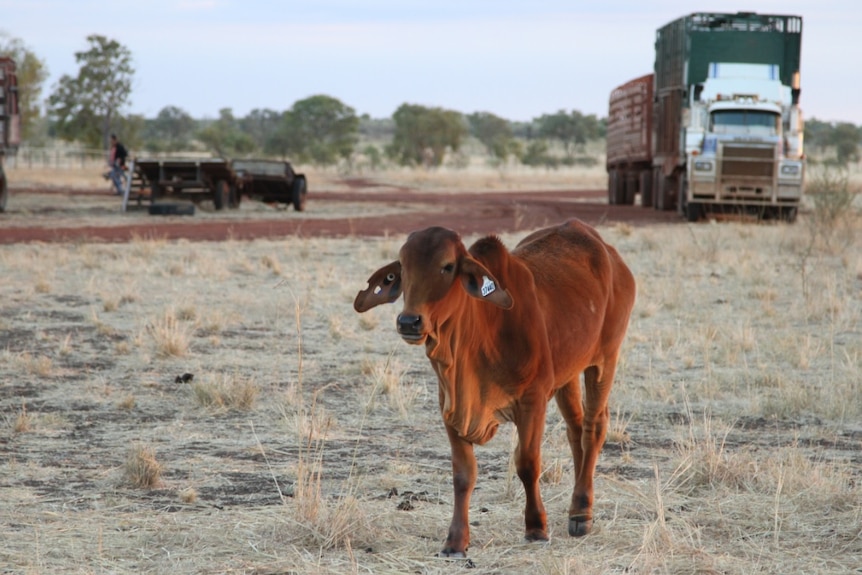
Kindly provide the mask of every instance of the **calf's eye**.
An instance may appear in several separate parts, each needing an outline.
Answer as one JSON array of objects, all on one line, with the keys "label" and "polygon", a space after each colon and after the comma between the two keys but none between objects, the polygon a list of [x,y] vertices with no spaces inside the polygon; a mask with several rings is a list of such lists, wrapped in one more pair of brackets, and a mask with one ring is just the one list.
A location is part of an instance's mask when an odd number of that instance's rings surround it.
[{"label": "calf's eye", "polygon": [[449,264],[445,265],[441,270],[441,273],[452,273],[454,269],[454,264]]}]

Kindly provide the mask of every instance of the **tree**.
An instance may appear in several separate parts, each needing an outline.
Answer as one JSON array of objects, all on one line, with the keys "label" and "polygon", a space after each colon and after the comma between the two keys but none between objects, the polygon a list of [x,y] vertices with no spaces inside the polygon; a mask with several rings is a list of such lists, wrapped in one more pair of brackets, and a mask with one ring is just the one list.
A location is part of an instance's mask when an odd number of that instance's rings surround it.
[{"label": "tree", "polygon": [[239,121],[239,128],[246,134],[250,136],[259,149],[266,149],[268,143],[278,131],[282,116],[280,112],[269,109],[253,109],[248,115]]},{"label": "tree", "polygon": [[32,141],[36,136],[39,126],[41,115],[39,104],[43,84],[48,75],[48,71],[43,61],[36,56],[19,38],[12,37],[4,33],[0,33],[0,56],[12,57],[16,64],[16,72],[18,84],[18,104],[21,121],[21,141]]},{"label": "tree", "polygon": [[477,112],[466,116],[472,133],[486,148],[489,154],[501,160],[505,161],[513,150],[511,143],[513,139],[512,132],[508,121],[489,112]]},{"label": "tree", "polygon": [[395,132],[392,143],[387,147],[387,153],[402,165],[414,165],[437,166],[442,164],[447,148],[457,152],[468,131],[464,119],[459,112],[437,108],[428,108],[420,105],[402,104],[393,115],[395,123]]},{"label": "tree", "polygon": [[834,126],[831,136],[831,144],[835,146],[836,150],[836,159],[839,165],[845,166],[851,162],[858,162],[860,158],[859,147],[859,143],[862,136],[858,127],[851,123],[845,122],[841,122]]},{"label": "tree", "polygon": [[77,77],[66,75],[61,77],[56,88],[48,100],[49,110],[55,122],[56,133],[66,140],[80,140],[94,147],[101,145],[107,146],[110,133],[116,129],[118,116],[123,107],[129,104],[134,73],[131,52],[120,43],[100,35],[89,35],[87,39],[89,50],[74,53],[80,67]]},{"label": "tree", "polygon": [[188,149],[195,127],[195,122],[189,113],[182,109],[174,106],[166,106],[160,110],[156,118],[147,121],[144,137],[146,147],[152,151],[158,152],[163,151],[174,152]]},{"label": "tree", "polygon": [[219,111],[219,119],[210,123],[199,132],[198,137],[205,146],[223,158],[232,158],[247,155],[255,150],[254,140],[247,134],[241,131],[239,127],[239,122],[235,119],[231,108],[224,108]]},{"label": "tree", "polygon": [[347,160],[353,153],[358,137],[359,120],[353,108],[344,104],[337,99],[326,95],[316,95],[299,101],[295,102],[290,111],[284,115],[282,139],[298,161],[311,161],[320,165],[330,165],[336,163],[339,158]]},{"label": "tree", "polygon": [[565,110],[561,110],[555,114],[541,116],[537,121],[539,128],[539,135],[547,138],[559,140],[563,145],[566,155],[570,157],[574,154],[576,147],[599,137],[601,132],[601,124],[595,115],[585,116],[575,109],[569,114]]}]

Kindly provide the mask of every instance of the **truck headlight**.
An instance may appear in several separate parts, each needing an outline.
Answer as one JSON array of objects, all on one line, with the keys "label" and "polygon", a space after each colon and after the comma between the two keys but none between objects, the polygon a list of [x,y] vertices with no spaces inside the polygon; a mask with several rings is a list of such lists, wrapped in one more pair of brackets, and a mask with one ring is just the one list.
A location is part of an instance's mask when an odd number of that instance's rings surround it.
[{"label": "truck headlight", "polygon": [[794,177],[799,175],[801,169],[798,164],[786,164],[781,166],[780,171],[781,175]]},{"label": "truck headlight", "polygon": [[701,171],[705,172],[713,170],[713,163],[710,161],[695,161],[694,166],[695,171]]}]

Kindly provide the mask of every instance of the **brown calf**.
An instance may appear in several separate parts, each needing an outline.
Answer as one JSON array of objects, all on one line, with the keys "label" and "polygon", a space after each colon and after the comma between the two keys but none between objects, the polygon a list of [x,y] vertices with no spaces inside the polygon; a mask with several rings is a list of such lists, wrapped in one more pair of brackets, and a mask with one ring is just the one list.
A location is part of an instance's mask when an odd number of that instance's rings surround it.
[{"label": "brown calf", "polygon": [[[548,540],[547,520],[539,489],[541,466],[540,448],[548,402],[553,395],[567,424],[567,434],[574,461],[574,489],[569,510],[568,534],[579,537],[591,531],[593,516],[593,472],[606,435],[609,417],[608,400],[621,347],[635,299],[636,287],[632,274],[615,249],[604,242],[594,229],[577,220],[532,233],[511,252],[493,235],[476,241],[468,250],[455,232],[437,226],[410,234],[397,259],[373,274],[353,304],[359,313],[404,296],[404,306],[397,318],[397,331],[408,344],[423,344],[439,382],[439,403],[451,447],[454,490],[454,513],[441,556],[465,557],[469,542],[469,502],[478,474],[473,445],[490,441],[501,422],[513,421],[519,436],[515,464],[526,493],[525,519],[527,540]],[[582,399],[580,376],[583,372],[585,393]]]}]

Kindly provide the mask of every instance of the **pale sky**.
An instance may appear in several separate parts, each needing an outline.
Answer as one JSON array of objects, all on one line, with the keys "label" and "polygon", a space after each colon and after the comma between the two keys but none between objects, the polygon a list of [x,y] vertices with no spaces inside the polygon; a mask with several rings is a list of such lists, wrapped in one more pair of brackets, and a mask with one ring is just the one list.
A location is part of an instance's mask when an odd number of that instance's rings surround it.
[{"label": "pale sky", "polygon": [[671,20],[695,12],[759,12],[803,16],[801,105],[806,118],[862,124],[862,74],[855,64],[862,53],[862,3],[858,0],[713,0],[701,3],[682,0],[434,0],[419,2],[407,0],[0,0],[0,30],[19,38],[46,63],[50,74],[42,95],[48,96],[62,74],[77,75],[74,52],[87,49],[86,35],[102,34],[130,48],[136,72],[131,104],[126,111],[153,117],[166,105],[178,106],[197,118],[216,117],[219,109],[229,107],[239,117],[256,108],[287,110],[297,100],[323,93],[375,118],[389,117],[403,102],[467,112],[488,111],[510,120],[524,121],[563,109],[606,117],[608,95],[615,86],[652,71],[654,31]]}]

